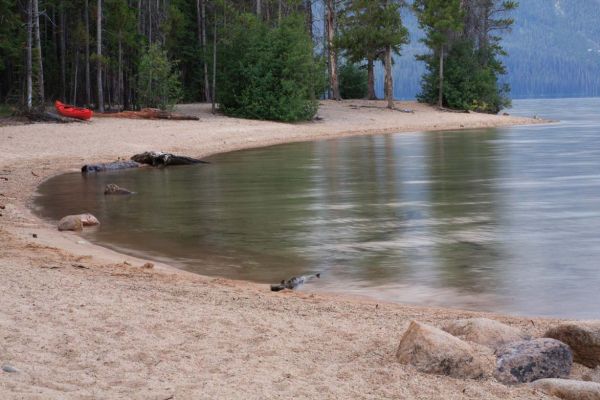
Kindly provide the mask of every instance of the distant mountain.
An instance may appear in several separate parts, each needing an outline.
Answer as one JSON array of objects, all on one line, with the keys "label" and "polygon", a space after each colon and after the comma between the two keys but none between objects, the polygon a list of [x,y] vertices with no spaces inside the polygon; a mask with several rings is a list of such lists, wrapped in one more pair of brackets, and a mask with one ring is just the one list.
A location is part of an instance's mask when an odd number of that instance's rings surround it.
[{"label": "distant mountain", "polygon": [[[503,43],[509,54],[505,61],[509,74],[504,78],[511,86],[511,97],[517,98],[600,96],[600,0],[521,0],[518,10],[514,12],[515,24],[511,33],[506,33]],[[416,18],[407,12],[404,18],[405,22],[411,33],[411,44],[405,47],[402,57],[398,58],[394,67],[395,83],[395,95],[399,98],[414,98],[420,87],[420,77],[424,71],[424,66],[414,59],[414,55],[427,51],[418,41],[422,34],[417,25]],[[380,68],[377,85],[379,94],[383,94],[383,72]]]}]

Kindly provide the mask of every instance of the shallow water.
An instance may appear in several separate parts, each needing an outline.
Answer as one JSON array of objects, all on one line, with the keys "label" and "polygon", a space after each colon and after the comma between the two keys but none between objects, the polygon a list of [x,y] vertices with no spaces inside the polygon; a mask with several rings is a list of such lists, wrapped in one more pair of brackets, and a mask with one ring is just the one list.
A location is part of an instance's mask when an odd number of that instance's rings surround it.
[{"label": "shallow water", "polygon": [[[600,99],[517,100],[511,114],[538,115],[563,121],[554,125],[448,132],[403,134],[347,138],[241,151],[211,157],[212,165],[124,171],[86,176],[67,174],[53,178],[41,186],[35,204],[40,215],[53,220],[72,213],[93,212],[103,225],[84,234],[89,240],[123,252],[161,260],[197,273],[272,283],[295,275],[321,271],[323,278],[303,288],[370,296],[385,300],[427,305],[450,306],[524,314],[600,318]],[[128,197],[102,195],[105,184],[114,183],[138,192]]]}]

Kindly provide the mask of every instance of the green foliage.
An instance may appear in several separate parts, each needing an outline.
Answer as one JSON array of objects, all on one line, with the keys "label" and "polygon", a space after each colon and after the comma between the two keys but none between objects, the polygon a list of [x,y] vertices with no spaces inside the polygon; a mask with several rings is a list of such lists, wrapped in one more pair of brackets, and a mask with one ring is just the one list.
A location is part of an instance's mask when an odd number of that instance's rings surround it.
[{"label": "green foliage", "polygon": [[[475,49],[472,40],[462,40],[454,44],[447,57],[444,74],[445,80],[443,91],[444,105],[454,109],[470,110],[479,112],[496,113],[511,104],[507,96],[508,90],[508,85],[499,85],[497,76],[503,69],[501,64],[489,53]],[[422,92],[418,97],[419,101],[433,103],[437,102],[439,81],[438,74],[439,62],[436,56],[426,59],[428,66],[428,72],[423,78]],[[482,58],[488,58],[484,66],[481,62]]]},{"label": "green foliage", "polygon": [[173,65],[169,60],[165,51],[158,45],[152,44],[142,56],[139,65],[137,90],[138,88],[138,101],[140,106],[164,109],[172,109],[175,104],[181,99],[181,82],[180,84],[178,73],[174,71]]},{"label": "green foliage", "polygon": [[448,44],[454,35],[462,29],[464,16],[461,5],[463,0],[415,0],[413,6],[418,18],[420,27],[425,31],[426,37],[422,40],[428,47],[438,50],[443,46]]},{"label": "green foliage", "polygon": [[340,92],[343,99],[358,99],[367,97],[368,87],[368,79],[367,72],[364,68],[360,68],[351,63],[347,63],[339,69],[340,87]]},{"label": "green foliage", "polygon": [[279,26],[271,28],[252,15],[245,14],[228,26],[228,32],[222,43],[222,53],[219,60],[222,70],[218,77],[217,99],[223,112],[228,115],[257,119],[292,121],[308,120],[313,118],[317,111],[318,105],[315,94],[322,89],[324,84],[324,76],[322,68],[313,56],[312,41],[306,33],[304,22],[301,17],[293,16],[283,19]]}]

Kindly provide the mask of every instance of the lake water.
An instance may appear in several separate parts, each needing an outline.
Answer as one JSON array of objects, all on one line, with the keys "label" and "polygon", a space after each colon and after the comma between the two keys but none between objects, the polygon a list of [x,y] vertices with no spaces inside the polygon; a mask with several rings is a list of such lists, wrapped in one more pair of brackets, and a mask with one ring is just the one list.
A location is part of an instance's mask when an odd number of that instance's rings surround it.
[{"label": "lake water", "polygon": [[[127,253],[152,258],[201,274],[271,283],[299,274],[322,272],[322,279],[305,286],[303,290],[336,292],[368,296],[388,301],[536,315],[600,318],[600,99],[516,100],[513,114],[561,119],[560,124],[496,129],[354,137],[241,151],[210,157],[211,165],[134,170],[85,176],[74,172],[51,179],[41,186],[34,205],[41,216],[54,220],[71,213],[92,212],[103,224],[83,234],[90,241]],[[138,192],[132,196],[103,196],[103,187],[111,182]]]}]

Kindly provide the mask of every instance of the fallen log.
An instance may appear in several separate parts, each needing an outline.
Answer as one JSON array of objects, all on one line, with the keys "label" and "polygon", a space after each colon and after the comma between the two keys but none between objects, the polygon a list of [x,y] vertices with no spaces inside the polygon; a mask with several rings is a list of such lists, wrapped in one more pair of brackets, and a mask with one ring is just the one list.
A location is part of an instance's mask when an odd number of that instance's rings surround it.
[{"label": "fallen log", "polygon": [[61,116],[57,114],[50,112],[29,112],[23,115],[33,122],[44,122],[67,123],[74,123],[76,122],[81,123],[86,121],[73,118]]},{"label": "fallen log", "polygon": [[115,118],[138,119],[157,119],[180,120],[199,120],[200,118],[196,116],[175,113],[152,108],[145,108],[138,111],[126,111],[115,113],[96,113],[95,116],[98,117]]},{"label": "fallen log", "polygon": [[155,167],[160,166],[192,165],[197,164],[203,163],[207,164],[208,162],[201,160],[185,156],[180,156],[168,153],[153,151],[137,154],[131,157],[131,160],[138,163],[151,165]]},{"label": "fallen log", "polygon": [[87,173],[94,173],[106,171],[120,170],[124,169],[137,168],[141,167],[141,164],[133,161],[116,161],[116,162],[93,164],[88,164],[84,165],[81,169],[82,173],[86,174]]}]

